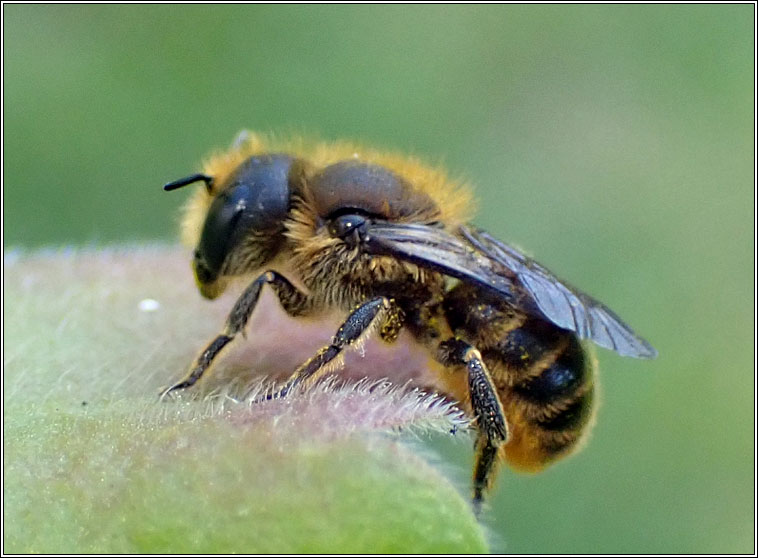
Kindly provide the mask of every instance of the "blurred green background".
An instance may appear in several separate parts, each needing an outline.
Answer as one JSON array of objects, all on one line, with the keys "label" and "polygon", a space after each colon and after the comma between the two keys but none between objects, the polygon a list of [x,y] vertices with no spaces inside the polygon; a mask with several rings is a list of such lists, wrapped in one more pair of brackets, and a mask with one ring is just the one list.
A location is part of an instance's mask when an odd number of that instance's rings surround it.
[{"label": "blurred green background", "polygon": [[[91,245],[174,239],[178,207],[190,192],[162,193],[161,183],[193,172],[209,149],[227,146],[239,129],[308,131],[326,138],[349,138],[415,153],[470,179],[482,201],[477,224],[533,253],[545,265],[610,305],[660,350],[656,362],[635,361],[600,351],[602,397],[597,425],[585,451],[536,477],[503,472],[487,519],[496,548],[507,552],[744,553],[754,552],[754,336],[753,5],[519,6],[181,6],[5,5],[4,10],[4,247]],[[470,448],[442,440],[439,446],[467,491]]]}]

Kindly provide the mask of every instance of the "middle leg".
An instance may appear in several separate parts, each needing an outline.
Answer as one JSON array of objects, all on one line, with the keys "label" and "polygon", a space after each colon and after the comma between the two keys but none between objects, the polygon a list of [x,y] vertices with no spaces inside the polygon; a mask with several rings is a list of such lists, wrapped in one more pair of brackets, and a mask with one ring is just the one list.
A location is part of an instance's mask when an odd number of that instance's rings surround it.
[{"label": "middle leg", "polygon": [[402,312],[394,302],[384,297],[377,297],[363,303],[354,310],[340,327],[330,343],[319,350],[317,354],[299,367],[280,390],[264,399],[283,397],[297,385],[311,385],[328,373],[342,364],[342,353],[347,346],[360,346],[375,330],[379,328],[381,338],[388,342],[392,342],[396,339],[402,324]]}]

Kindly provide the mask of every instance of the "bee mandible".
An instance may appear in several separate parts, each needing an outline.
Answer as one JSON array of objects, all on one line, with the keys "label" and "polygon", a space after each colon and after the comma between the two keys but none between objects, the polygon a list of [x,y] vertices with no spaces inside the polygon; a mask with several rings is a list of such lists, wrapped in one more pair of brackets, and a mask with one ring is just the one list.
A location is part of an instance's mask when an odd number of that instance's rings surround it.
[{"label": "bee mandible", "polygon": [[210,368],[219,355],[243,332],[264,288],[271,289],[291,317],[315,316],[326,309],[341,311],[346,318],[329,343],[299,367],[272,397],[284,397],[295,386],[308,387],[334,369],[345,350],[374,335],[391,344],[403,328],[430,353],[439,369],[434,390],[458,402],[470,414],[476,434],[472,501],[478,511],[502,461],[519,470],[536,471],[575,449],[592,418],[595,360],[580,341],[585,339],[625,356],[654,359],[657,351],[603,304],[575,289],[527,256],[467,223],[470,196],[465,186],[449,178],[442,170],[424,165],[414,158],[365,148],[348,142],[306,144],[303,140],[281,141],[243,131],[230,150],[211,157],[202,172],[165,184],[165,191],[203,182],[187,206],[183,223],[184,240],[195,247],[192,265],[199,290],[206,299],[220,296],[232,278],[254,274],[255,278],[236,300],[223,329],[196,358],[185,378],[165,390],[163,394],[192,387]]}]

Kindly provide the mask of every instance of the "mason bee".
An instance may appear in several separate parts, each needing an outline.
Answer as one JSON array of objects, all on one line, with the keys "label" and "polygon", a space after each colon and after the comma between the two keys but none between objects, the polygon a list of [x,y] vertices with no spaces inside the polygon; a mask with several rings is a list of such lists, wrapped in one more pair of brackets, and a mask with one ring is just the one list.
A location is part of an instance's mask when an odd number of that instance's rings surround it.
[{"label": "mason bee", "polygon": [[473,503],[478,510],[502,460],[519,470],[536,471],[575,449],[592,416],[595,360],[579,340],[586,339],[627,357],[654,358],[657,351],[605,306],[574,288],[519,251],[467,223],[470,198],[467,188],[440,171],[409,157],[365,148],[348,142],[309,144],[302,140],[283,141],[243,132],[230,150],[210,157],[202,172],[165,184],[166,191],[198,182],[204,183],[189,201],[183,222],[183,238],[195,248],[192,265],[199,292],[210,300],[220,295],[233,277],[252,275],[253,279],[234,304],[223,329],[196,358],[184,379],[165,390],[163,394],[191,387],[207,372],[219,355],[243,332],[264,288],[271,289],[291,317],[317,316],[325,310],[340,311],[345,319],[329,343],[299,367],[271,397],[284,397],[295,385],[309,386],[338,367],[344,352],[372,335],[393,344],[402,328],[429,352],[436,368],[434,390],[460,403],[470,415],[476,432]]}]

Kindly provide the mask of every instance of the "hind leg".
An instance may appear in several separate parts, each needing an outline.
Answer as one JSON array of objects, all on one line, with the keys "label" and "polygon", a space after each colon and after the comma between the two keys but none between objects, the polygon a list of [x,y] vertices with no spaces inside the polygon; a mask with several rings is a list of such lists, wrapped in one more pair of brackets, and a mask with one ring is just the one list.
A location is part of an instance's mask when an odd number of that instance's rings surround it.
[{"label": "hind leg", "polygon": [[489,372],[478,350],[470,344],[458,339],[450,339],[440,344],[440,360],[448,366],[465,365],[467,370],[470,401],[477,429],[475,462],[473,474],[473,503],[476,513],[480,511],[484,496],[493,483],[499,462],[498,451],[507,439],[507,428],[504,412]]}]

